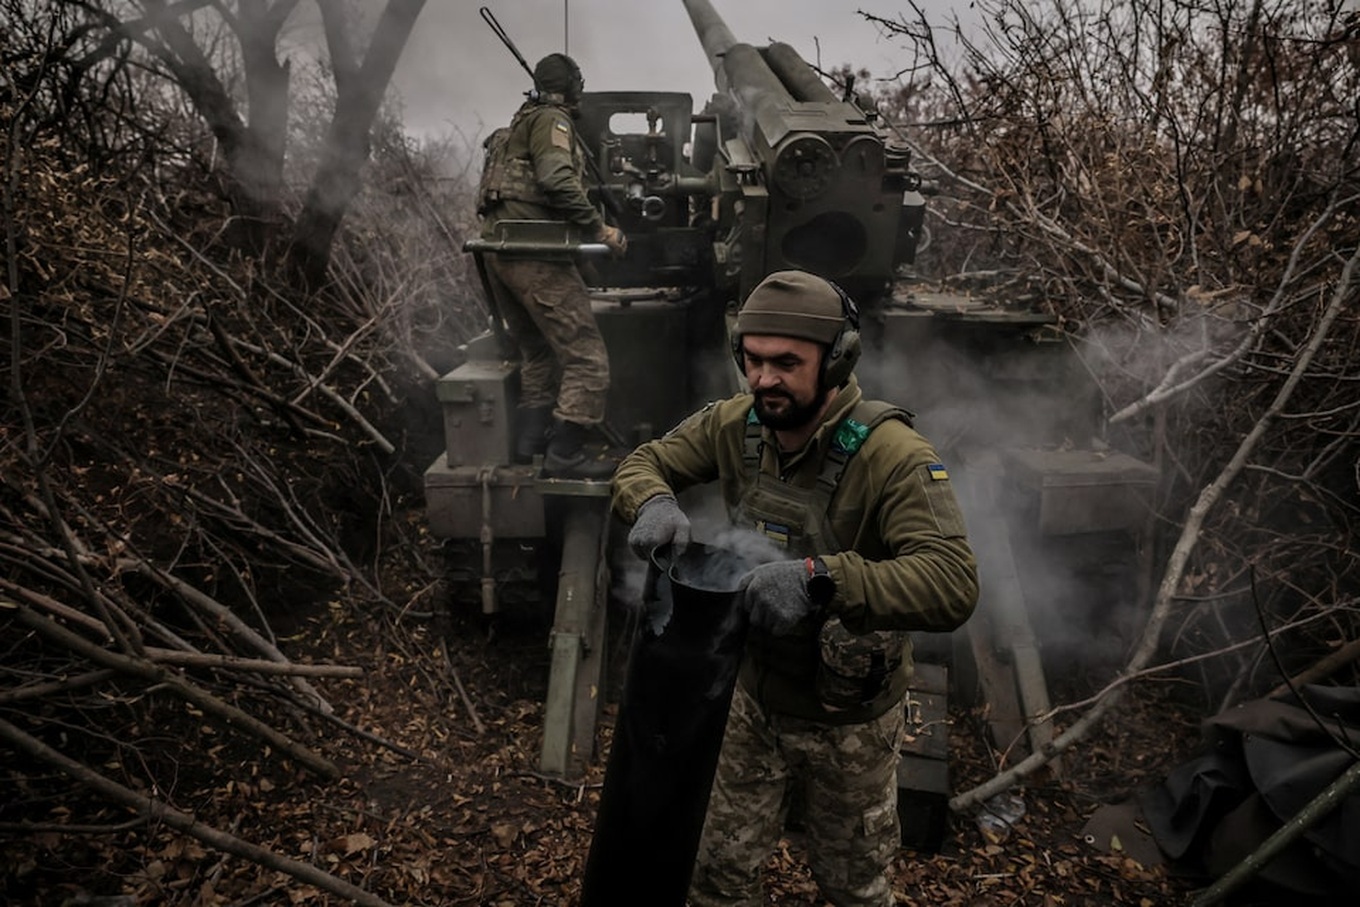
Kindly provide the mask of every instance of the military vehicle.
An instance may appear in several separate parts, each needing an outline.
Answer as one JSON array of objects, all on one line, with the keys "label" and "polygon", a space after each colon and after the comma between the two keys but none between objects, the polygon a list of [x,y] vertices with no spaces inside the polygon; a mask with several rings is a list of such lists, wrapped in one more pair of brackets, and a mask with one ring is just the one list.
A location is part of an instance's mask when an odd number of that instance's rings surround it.
[{"label": "military vehicle", "polygon": [[[585,93],[577,126],[602,181],[596,190],[630,240],[626,257],[611,258],[558,222],[508,222],[495,239],[468,241],[472,254],[557,253],[581,260],[610,356],[613,379],[605,421],[610,442],[626,447],[660,434],[702,403],[737,391],[741,381],[729,353],[728,327],[740,302],[764,275],[783,268],[802,268],[832,278],[858,301],[866,352],[858,370],[867,392],[909,408],[951,466],[980,561],[984,599],[965,632],[918,647],[942,663],[920,667],[917,726],[929,726],[919,709],[943,711],[946,689],[986,698],[998,747],[1043,745],[1046,726],[1028,720],[1049,706],[1031,614],[1036,599],[1057,600],[1050,587],[1033,589],[1042,547],[1061,550],[1081,538],[1126,537],[1140,528],[1153,470],[1130,457],[1089,446],[1100,433],[1098,399],[1055,316],[1041,309],[929,291],[910,276],[924,232],[925,196],[908,151],[853,97],[835,93],[787,43],[756,47],[736,39],[708,0],[684,0],[718,90],[699,113],[687,93],[613,91]],[[543,478],[536,467],[511,465],[516,370],[489,333],[467,345],[468,360],[438,380],[438,396],[445,410],[447,451],[426,473],[429,525],[462,556],[455,574],[480,598],[483,612],[552,603],[551,666],[540,769],[576,777],[592,755],[605,666],[610,593],[633,565],[610,517],[606,483]],[[920,741],[902,787],[938,813],[922,843],[938,840],[948,788],[941,727]],[[1035,399],[1050,402],[1045,418],[1015,418]]]}]

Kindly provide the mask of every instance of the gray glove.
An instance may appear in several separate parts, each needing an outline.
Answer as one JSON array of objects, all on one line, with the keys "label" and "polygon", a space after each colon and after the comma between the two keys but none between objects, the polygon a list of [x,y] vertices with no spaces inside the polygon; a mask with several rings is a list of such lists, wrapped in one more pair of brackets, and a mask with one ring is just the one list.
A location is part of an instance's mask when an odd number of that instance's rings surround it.
[{"label": "gray glove", "polygon": [[644,559],[649,558],[655,548],[670,543],[677,554],[690,543],[691,533],[690,521],[679,507],[675,496],[662,494],[648,499],[638,510],[635,521],[628,535],[628,544],[637,556]]},{"label": "gray glove", "polygon": [[797,623],[816,609],[808,594],[807,585],[807,567],[803,560],[766,563],[751,570],[742,581],[743,600],[751,623],[776,635],[788,635]]}]

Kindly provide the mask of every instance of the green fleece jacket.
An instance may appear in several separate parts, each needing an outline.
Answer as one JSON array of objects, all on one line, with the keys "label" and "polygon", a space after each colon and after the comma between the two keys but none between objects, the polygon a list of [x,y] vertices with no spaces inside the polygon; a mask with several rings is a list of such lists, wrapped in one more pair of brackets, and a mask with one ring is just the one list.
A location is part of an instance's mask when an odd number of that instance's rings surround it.
[{"label": "green fleece jacket", "polygon": [[[838,616],[852,632],[887,630],[948,632],[960,626],[972,613],[978,597],[976,560],[966,538],[964,524],[945,469],[929,442],[901,420],[886,420],[876,428],[850,460],[830,505],[830,520],[843,551],[819,552],[834,578],[837,591],[824,616]],[[643,444],[623,460],[613,479],[613,506],[621,518],[630,523],[647,499],[716,480],[729,511],[755,479],[743,465],[745,426],[754,397],[744,394],[711,404],[688,418],[664,437]],[[792,716],[841,724],[861,722],[880,715],[901,699],[911,678],[911,661],[908,647],[901,667],[882,694],[864,708],[832,712],[822,707],[813,685],[819,657],[815,631],[804,638],[774,637],[752,628],[741,676],[742,685],[769,709]],[[780,454],[772,433],[766,428],[761,471],[808,488],[816,483],[825,449],[836,428],[862,398],[854,377],[836,396],[820,427],[802,451]]]}]

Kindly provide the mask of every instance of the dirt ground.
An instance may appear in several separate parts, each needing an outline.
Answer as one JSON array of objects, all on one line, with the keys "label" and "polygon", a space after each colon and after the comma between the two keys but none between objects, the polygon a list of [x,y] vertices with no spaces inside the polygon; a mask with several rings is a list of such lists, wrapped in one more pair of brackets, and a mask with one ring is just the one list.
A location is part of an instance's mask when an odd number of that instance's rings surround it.
[{"label": "dirt ground", "polygon": [[[168,797],[199,820],[296,860],[312,863],[396,905],[571,905],[578,902],[616,706],[606,706],[597,756],[584,780],[567,784],[537,772],[549,654],[544,614],[509,616],[489,626],[472,601],[452,599],[443,581],[412,575],[400,611],[384,607],[361,611],[336,601],[281,620],[282,643],[295,658],[361,666],[363,677],[317,683],[353,731],[309,719],[314,744],[342,765],[345,779],[322,785],[268,751],[225,740],[209,726],[181,720],[175,733],[199,735],[204,765],[185,765]],[[1103,804],[1130,804],[1140,787],[1154,783],[1195,745],[1198,723],[1168,684],[1135,686],[1121,710],[1064,762],[1061,776],[1046,772],[1016,791],[1025,811],[1004,838],[986,836],[972,817],[952,815],[940,853],[901,852],[891,874],[899,903],[906,905],[1131,905],[1139,907],[1185,903],[1192,886],[1114,835],[1089,834],[1085,825]],[[43,801],[35,795],[30,820],[51,824],[39,834],[3,836],[6,904],[210,905],[327,904],[340,899],[251,861],[227,855],[101,801]],[[950,774],[957,792],[992,776],[995,753],[985,742],[983,713],[955,706],[950,713]],[[796,837],[789,837],[767,864],[767,904],[820,905]],[[1053,687],[1089,688],[1093,678],[1063,677]],[[58,824],[77,824],[106,832],[59,835]],[[615,641],[616,660],[627,646]]]},{"label": "dirt ground", "polygon": [[[366,676],[335,691],[351,722],[423,755],[421,760],[353,746],[354,778],[336,790],[318,792],[329,831],[316,835],[327,857],[346,862],[393,902],[447,904],[577,904],[616,704],[605,707],[598,756],[582,783],[563,783],[537,773],[548,668],[547,634],[531,620],[499,623],[493,636],[462,602],[453,602],[453,615],[439,643],[437,624],[405,619],[384,634],[401,645],[378,646],[371,621],[320,616],[312,620],[315,638],[333,646],[334,660],[366,667]],[[939,854],[902,853],[894,867],[894,886],[901,904],[961,904],[984,907],[1006,904],[1184,904],[1190,888],[1136,846],[1089,834],[1087,823],[1103,804],[1132,804],[1139,788],[1156,782],[1194,742],[1198,721],[1175,702],[1174,689],[1144,684],[1090,742],[1062,764],[1062,775],[1043,774],[1015,792],[1025,811],[1006,836],[985,835],[972,816],[952,816]],[[982,710],[954,709],[951,715],[951,774],[956,792],[990,777],[996,755],[987,744]],[[820,904],[796,836],[790,836],[768,864],[768,904]],[[1089,680],[1069,676],[1065,683],[1089,686]]]}]

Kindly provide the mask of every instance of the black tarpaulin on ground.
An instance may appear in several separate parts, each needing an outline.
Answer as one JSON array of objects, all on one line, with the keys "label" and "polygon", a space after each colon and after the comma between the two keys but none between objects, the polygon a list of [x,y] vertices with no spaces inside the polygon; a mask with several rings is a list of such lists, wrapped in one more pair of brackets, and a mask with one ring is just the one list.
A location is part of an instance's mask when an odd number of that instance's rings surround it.
[{"label": "black tarpaulin on ground", "polygon": [[[1142,808],[1158,844],[1168,856],[1216,878],[1251,854],[1264,840],[1305,807],[1355,762],[1354,752],[1360,749],[1360,688],[1307,686],[1300,689],[1317,718],[1295,698],[1250,701],[1209,719],[1205,724],[1206,752],[1174,770],[1160,786],[1144,794]],[[1261,879],[1298,894],[1331,896],[1360,887],[1360,794],[1352,793],[1262,871]]]},{"label": "black tarpaulin on ground", "polygon": [[684,905],[746,634],[746,619],[738,605],[737,585],[750,565],[731,552],[695,543],[673,560],[665,548],[654,554],[641,624],[632,648],[582,889],[581,907],[607,907],[621,904]]}]

